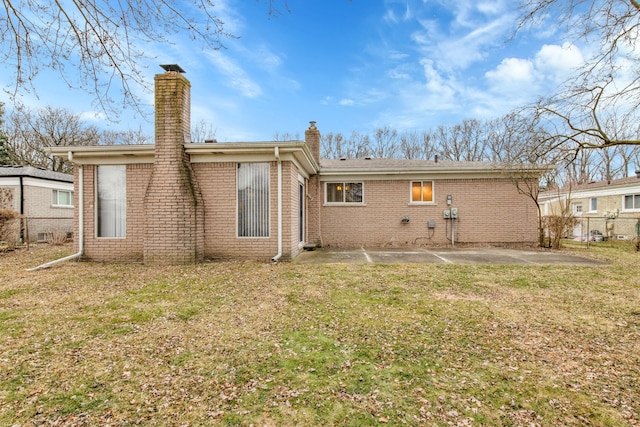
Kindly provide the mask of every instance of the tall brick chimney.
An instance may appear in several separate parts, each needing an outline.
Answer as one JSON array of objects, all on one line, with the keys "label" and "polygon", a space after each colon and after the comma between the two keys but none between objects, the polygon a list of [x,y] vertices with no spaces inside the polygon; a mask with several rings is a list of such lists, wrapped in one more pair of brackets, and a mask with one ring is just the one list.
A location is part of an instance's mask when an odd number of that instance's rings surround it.
[{"label": "tall brick chimney", "polygon": [[204,254],[204,218],[203,201],[197,180],[191,166],[189,158],[184,149],[184,143],[190,142],[190,83],[182,74],[183,70],[177,65],[163,67],[168,72],[155,76],[155,150],[153,171],[146,191],[144,203],[146,220],[144,248],[144,262],[148,264],[187,264],[202,261]]},{"label": "tall brick chimney", "polygon": [[[313,244],[320,247],[322,246],[321,235],[321,228],[320,213],[322,197],[321,184],[317,174],[310,177],[308,182],[307,193],[309,197],[307,204],[307,234],[306,238],[308,244]],[[310,121],[310,126],[305,132],[305,141],[317,163],[320,163],[320,153],[321,135],[319,130],[317,129],[315,121]]]},{"label": "tall brick chimney", "polygon": [[305,142],[309,147],[313,156],[318,164],[320,161],[320,142],[321,138],[320,133],[316,126],[316,121],[310,121],[310,126],[305,132]]}]

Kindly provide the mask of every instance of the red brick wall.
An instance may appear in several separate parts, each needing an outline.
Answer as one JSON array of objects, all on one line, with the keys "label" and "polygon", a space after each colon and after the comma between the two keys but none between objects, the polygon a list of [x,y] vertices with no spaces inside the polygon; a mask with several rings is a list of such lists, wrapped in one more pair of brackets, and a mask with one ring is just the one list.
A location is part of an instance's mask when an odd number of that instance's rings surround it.
[{"label": "red brick wall", "polygon": [[[135,164],[126,166],[127,183],[126,190],[126,214],[127,220],[125,237],[119,238],[100,238],[96,237],[95,175],[96,167],[90,165],[84,166],[84,252],[83,259],[100,261],[139,262],[143,260],[145,214],[143,201],[145,192],[152,170],[152,164]],[[74,194],[74,203],[79,209],[78,170],[76,166],[74,174],[76,185],[76,190]],[[75,229],[75,235],[79,236],[79,221],[78,208],[74,217]],[[74,244],[77,251],[79,248],[79,239],[75,239]]]},{"label": "red brick wall", "polygon": [[[527,196],[519,195],[513,183],[507,179],[458,179],[454,180],[436,180],[434,184],[435,205],[409,205],[410,181],[364,181],[365,206],[333,206],[323,205],[321,217],[322,242],[325,247],[403,247],[417,245],[436,246],[451,245],[451,222],[443,219],[443,210],[451,208],[446,203],[446,195],[452,195],[453,201],[451,207],[457,207],[459,212],[458,218],[455,222],[455,243],[469,243],[473,244],[532,243],[537,241],[537,212],[534,204]],[[436,225],[435,229],[428,229],[427,222],[434,219]],[[402,224],[403,216],[409,216],[409,223]],[[324,183],[321,184],[322,198],[324,203]]]},{"label": "red brick wall", "polygon": [[[198,163],[193,165],[197,178],[200,183],[204,201],[205,213],[205,258],[217,259],[242,258],[248,259],[269,260],[277,254],[278,246],[278,179],[276,162],[270,162],[270,230],[269,237],[237,237],[237,184],[237,163],[228,163]],[[282,162],[283,187],[283,222],[282,226],[283,234],[283,259],[291,258],[291,237],[292,219],[288,213],[292,208],[291,176],[294,168],[291,162]]]}]

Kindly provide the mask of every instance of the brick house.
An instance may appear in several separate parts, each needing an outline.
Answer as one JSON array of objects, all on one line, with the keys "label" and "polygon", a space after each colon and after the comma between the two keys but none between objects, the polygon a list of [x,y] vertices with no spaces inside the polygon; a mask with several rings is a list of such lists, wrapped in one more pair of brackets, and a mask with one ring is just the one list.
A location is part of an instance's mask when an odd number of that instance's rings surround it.
[{"label": "brick house", "polygon": [[73,202],[74,188],[72,175],[41,169],[29,166],[0,166],[0,209],[5,209],[17,212],[23,216],[23,228],[21,236],[20,225],[15,226],[14,241],[27,240],[31,242],[44,241],[54,238],[72,237],[73,229],[74,206]]},{"label": "brick house", "polygon": [[571,230],[567,230],[567,237],[593,240],[596,234],[608,239],[621,240],[630,240],[637,236],[640,231],[640,172],[638,176],[619,179],[587,183],[541,193],[539,197],[543,216],[558,215],[571,215],[577,219],[577,225]]},{"label": "brick house", "polygon": [[[190,263],[208,259],[240,258],[266,260],[293,259],[307,246],[335,247],[441,245],[456,243],[481,244],[529,244],[537,241],[537,209],[529,198],[518,193],[508,169],[494,164],[372,159],[320,160],[320,133],[313,121],[305,132],[305,141],[225,143],[211,142],[192,143],[189,136],[190,83],[179,71],[170,71],[155,76],[155,145],[50,148],[53,154],[70,158],[75,166],[77,214],[75,218],[77,234],[83,237],[76,242],[79,258],[106,261],[142,261],[146,263]],[[541,171],[532,169],[526,179],[537,181]]]}]

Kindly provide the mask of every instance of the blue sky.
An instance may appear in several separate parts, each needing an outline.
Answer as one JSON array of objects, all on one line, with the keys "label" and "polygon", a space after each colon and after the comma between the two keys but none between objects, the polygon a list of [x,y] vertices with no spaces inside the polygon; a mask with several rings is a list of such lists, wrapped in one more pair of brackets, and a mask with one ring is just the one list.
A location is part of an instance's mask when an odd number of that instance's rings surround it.
[{"label": "blue sky", "polygon": [[[466,118],[489,119],[501,116],[513,108],[554,90],[573,68],[581,65],[587,53],[585,48],[565,43],[553,25],[521,33],[510,40],[517,19],[513,1],[435,0],[288,0],[289,11],[275,17],[268,17],[266,3],[246,0],[222,0],[216,3],[216,13],[225,23],[226,30],[240,38],[223,40],[227,48],[217,51],[202,51],[198,42],[176,39],[173,45],[149,45],[144,49],[155,57],[144,63],[150,83],[154,75],[163,71],[158,64],[177,63],[183,67],[192,85],[192,123],[203,121],[212,125],[219,141],[247,141],[270,140],[278,133],[302,138],[309,121],[314,120],[322,133],[371,133],[377,128],[388,126],[399,131],[421,131],[459,122]],[[27,105],[64,107],[81,114],[89,123],[119,129],[141,127],[150,134],[154,131],[152,121],[125,110],[117,124],[109,123],[102,113],[96,113],[90,94],[65,88],[56,74],[43,72],[35,82],[39,97],[29,94],[23,100]],[[142,94],[152,113],[153,94]]]}]

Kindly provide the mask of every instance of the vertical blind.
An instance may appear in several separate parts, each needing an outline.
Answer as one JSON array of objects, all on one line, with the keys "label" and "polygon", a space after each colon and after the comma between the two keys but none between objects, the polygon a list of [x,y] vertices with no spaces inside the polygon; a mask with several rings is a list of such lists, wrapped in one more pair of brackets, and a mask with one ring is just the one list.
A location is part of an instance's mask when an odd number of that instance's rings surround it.
[{"label": "vertical blind", "polygon": [[269,163],[243,163],[238,164],[237,187],[238,237],[269,237],[270,178],[269,173],[270,167]]},{"label": "vertical blind", "polygon": [[126,229],[126,167],[122,165],[112,166],[97,166],[97,179],[98,229],[97,231],[98,237],[124,237]]}]

